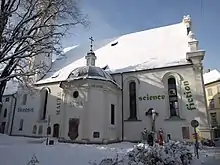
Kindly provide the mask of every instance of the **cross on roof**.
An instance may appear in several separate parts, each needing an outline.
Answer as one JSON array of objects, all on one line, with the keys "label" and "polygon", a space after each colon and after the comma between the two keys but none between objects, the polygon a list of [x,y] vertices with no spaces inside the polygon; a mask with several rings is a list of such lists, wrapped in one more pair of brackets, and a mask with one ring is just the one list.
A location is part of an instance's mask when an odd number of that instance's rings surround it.
[{"label": "cross on roof", "polygon": [[89,38],[90,42],[90,51],[93,52],[92,47],[93,49],[93,42],[94,40],[92,36]]}]

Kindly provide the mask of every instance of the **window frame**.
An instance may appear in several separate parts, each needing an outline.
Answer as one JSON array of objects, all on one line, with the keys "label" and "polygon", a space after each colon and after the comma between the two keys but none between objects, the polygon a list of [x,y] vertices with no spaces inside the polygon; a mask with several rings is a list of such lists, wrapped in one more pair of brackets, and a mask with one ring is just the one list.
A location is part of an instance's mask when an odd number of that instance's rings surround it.
[{"label": "window frame", "polygon": [[[210,114],[211,125],[213,125],[213,124],[217,124],[218,122],[217,122],[217,112],[212,112]],[[213,116],[214,115],[214,117]],[[213,120],[214,119],[214,120]],[[213,122],[214,121],[214,122]]]},{"label": "window frame", "polygon": [[[209,109],[211,110],[215,109],[215,103],[214,99],[209,99]],[[212,105],[211,103],[212,101]]]},{"label": "window frame", "polygon": [[22,105],[26,105],[27,103],[28,95],[27,94],[23,94],[22,99]]},{"label": "window frame", "polygon": [[[129,105],[129,116],[128,120],[137,120],[137,94],[136,96],[137,92],[137,86],[135,81],[129,81],[128,85],[128,89]],[[133,87],[132,85],[133,83]]]},{"label": "window frame", "polygon": [[43,133],[43,125],[39,125],[38,132],[37,131],[38,135],[42,135]]},{"label": "window frame", "polygon": [[[39,117],[40,115],[40,120],[44,121],[45,119],[46,121],[47,115],[47,110],[48,100],[50,93],[50,89],[46,88],[44,88],[40,91],[41,105],[40,113]],[[43,96],[43,100],[42,98]]]},{"label": "window frame", "polygon": [[[186,126],[184,126],[182,127],[182,137],[183,139],[190,139],[190,128]],[[184,131],[186,131],[187,132],[187,135],[184,134]],[[185,130],[184,130],[185,129]]]},{"label": "window frame", "polygon": [[207,95],[209,96],[213,96],[212,88],[208,88],[207,91]]},{"label": "window frame", "polygon": [[19,131],[23,131],[24,119],[20,119],[19,124]]},{"label": "window frame", "polygon": [[4,112],[3,117],[6,118],[7,118],[8,114],[8,111],[6,107],[4,110]]},{"label": "window frame", "polygon": [[110,121],[111,125],[116,125],[115,120],[115,104],[111,104],[111,114],[110,118],[111,120]]},{"label": "window frame", "polygon": [[[167,80],[168,99],[169,115],[170,118],[175,117],[179,117],[179,110],[180,108],[178,95],[177,86],[177,81],[175,77],[173,76],[169,76]],[[175,90],[175,94],[171,95],[170,92],[171,90]],[[172,85],[172,82],[171,84],[169,83],[170,79],[172,79],[174,80]],[[173,112],[171,106],[171,105],[173,106],[173,110],[176,110],[175,111],[175,113],[174,115],[174,111]]]},{"label": "window frame", "polygon": [[32,134],[37,134],[37,125],[34,125],[32,129]]}]

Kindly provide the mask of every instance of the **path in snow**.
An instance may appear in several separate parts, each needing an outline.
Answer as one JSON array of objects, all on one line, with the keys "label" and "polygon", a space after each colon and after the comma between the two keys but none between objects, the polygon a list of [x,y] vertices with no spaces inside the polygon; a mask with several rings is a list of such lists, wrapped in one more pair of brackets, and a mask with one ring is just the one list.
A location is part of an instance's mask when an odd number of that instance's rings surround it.
[{"label": "path in snow", "polygon": [[205,158],[204,165],[219,165],[220,163],[220,147],[216,147],[214,148],[206,148],[205,151],[209,156],[206,160]]}]

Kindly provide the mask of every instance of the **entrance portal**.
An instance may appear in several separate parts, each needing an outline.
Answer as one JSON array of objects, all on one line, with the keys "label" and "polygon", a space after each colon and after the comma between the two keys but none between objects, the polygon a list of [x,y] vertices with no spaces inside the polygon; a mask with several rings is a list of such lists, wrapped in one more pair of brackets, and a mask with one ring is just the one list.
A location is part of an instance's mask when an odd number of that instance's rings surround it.
[{"label": "entrance portal", "polygon": [[4,134],[5,132],[5,128],[6,122],[2,122],[0,128],[0,133]]},{"label": "entrance portal", "polygon": [[68,135],[71,140],[76,140],[76,139],[79,135],[79,130],[78,132],[79,126],[79,118],[70,118],[69,121],[69,130]]}]

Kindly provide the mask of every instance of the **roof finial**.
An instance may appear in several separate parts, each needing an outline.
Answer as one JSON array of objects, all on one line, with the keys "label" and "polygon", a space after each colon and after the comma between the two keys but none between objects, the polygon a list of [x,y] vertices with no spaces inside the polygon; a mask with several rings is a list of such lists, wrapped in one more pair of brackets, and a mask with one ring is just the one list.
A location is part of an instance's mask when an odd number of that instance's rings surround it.
[{"label": "roof finial", "polygon": [[93,52],[93,42],[94,40],[92,36],[88,39],[90,39],[90,52]]}]

